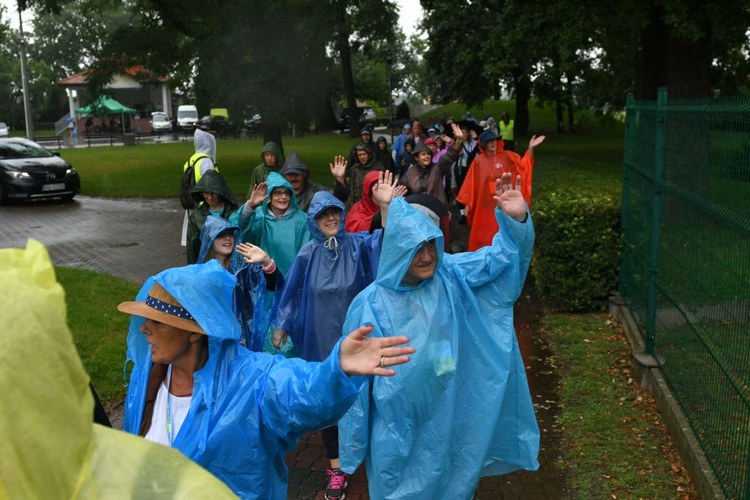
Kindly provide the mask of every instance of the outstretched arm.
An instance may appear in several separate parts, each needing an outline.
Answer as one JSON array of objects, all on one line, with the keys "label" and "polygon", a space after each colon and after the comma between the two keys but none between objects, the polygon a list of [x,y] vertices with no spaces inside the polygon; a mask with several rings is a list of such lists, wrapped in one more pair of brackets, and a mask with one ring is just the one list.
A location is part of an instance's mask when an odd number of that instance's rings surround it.
[{"label": "outstretched arm", "polygon": [[404,336],[386,337],[367,337],[373,330],[373,326],[361,326],[345,337],[340,346],[339,359],[341,369],[349,375],[369,375],[392,376],[397,373],[391,367],[408,362],[411,357],[407,356],[415,352],[413,347],[401,345],[408,342],[408,338]]}]

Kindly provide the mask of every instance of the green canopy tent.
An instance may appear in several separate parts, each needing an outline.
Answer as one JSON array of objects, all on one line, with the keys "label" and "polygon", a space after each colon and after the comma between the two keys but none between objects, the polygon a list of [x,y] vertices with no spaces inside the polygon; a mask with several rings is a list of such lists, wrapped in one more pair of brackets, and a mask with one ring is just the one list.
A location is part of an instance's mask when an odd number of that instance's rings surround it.
[{"label": "green canopy tent", "polygon": [[116,100],[112,98],[101,96],[93,103],[75,110],[75,115],[112,115],[121,114],[121,123],[124,127],[125,122],[124,115],[126,114],[136,113],[137,109],[130,108],[120,103]]}]

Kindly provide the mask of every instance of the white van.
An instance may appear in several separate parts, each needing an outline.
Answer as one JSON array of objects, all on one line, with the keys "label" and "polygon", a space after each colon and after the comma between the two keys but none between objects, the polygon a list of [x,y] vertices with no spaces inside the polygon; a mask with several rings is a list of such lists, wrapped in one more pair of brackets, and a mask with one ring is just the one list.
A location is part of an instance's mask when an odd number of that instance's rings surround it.
[{"label": "white van", "polygon": [[193,105],[181,105],[178,107],[177,114],[176,123],[178,130],[187,131],[194,131],[199,120],[197,108]]}]

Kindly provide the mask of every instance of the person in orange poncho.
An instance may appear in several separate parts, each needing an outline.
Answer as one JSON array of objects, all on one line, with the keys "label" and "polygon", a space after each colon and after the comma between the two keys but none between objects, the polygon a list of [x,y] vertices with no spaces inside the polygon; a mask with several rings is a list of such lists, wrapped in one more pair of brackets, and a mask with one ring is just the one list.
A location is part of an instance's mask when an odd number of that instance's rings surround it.
[{"label": "person in orange poncho", "polygon": [[532,136],[528,149],[523,157],[511,151],[503,150],[503,140],[490,129],[480,135],[481,154],[475,157],[468,171],[456,200],[466,206],[466,217],[471,228],[468,246],[468,251],[474,251],[482,247],[491,245],[493,236],[497,233],[498,228],[494,213],[496,204],[493,198],[496,180],[505,172],[509,172],[514,180],[519,174],[522,178],[522,196],[530,207],[531,201],[532,176],[534,164],[533,148],[544,141],[545,136]]}]

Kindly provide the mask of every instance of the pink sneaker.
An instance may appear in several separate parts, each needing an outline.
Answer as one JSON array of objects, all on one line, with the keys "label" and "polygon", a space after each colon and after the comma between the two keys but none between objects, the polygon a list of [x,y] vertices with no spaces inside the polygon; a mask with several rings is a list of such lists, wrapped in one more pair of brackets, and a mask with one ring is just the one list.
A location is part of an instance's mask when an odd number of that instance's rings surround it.
[{"label": "pink sneaker", "polygon": [[333,469],[326,470],[326,475],[328,476],[329,480],[325,496],[325,500],[343,500],[345,497],[345,490],[348,484],[347,481],[347,474],[337,468]]}]

